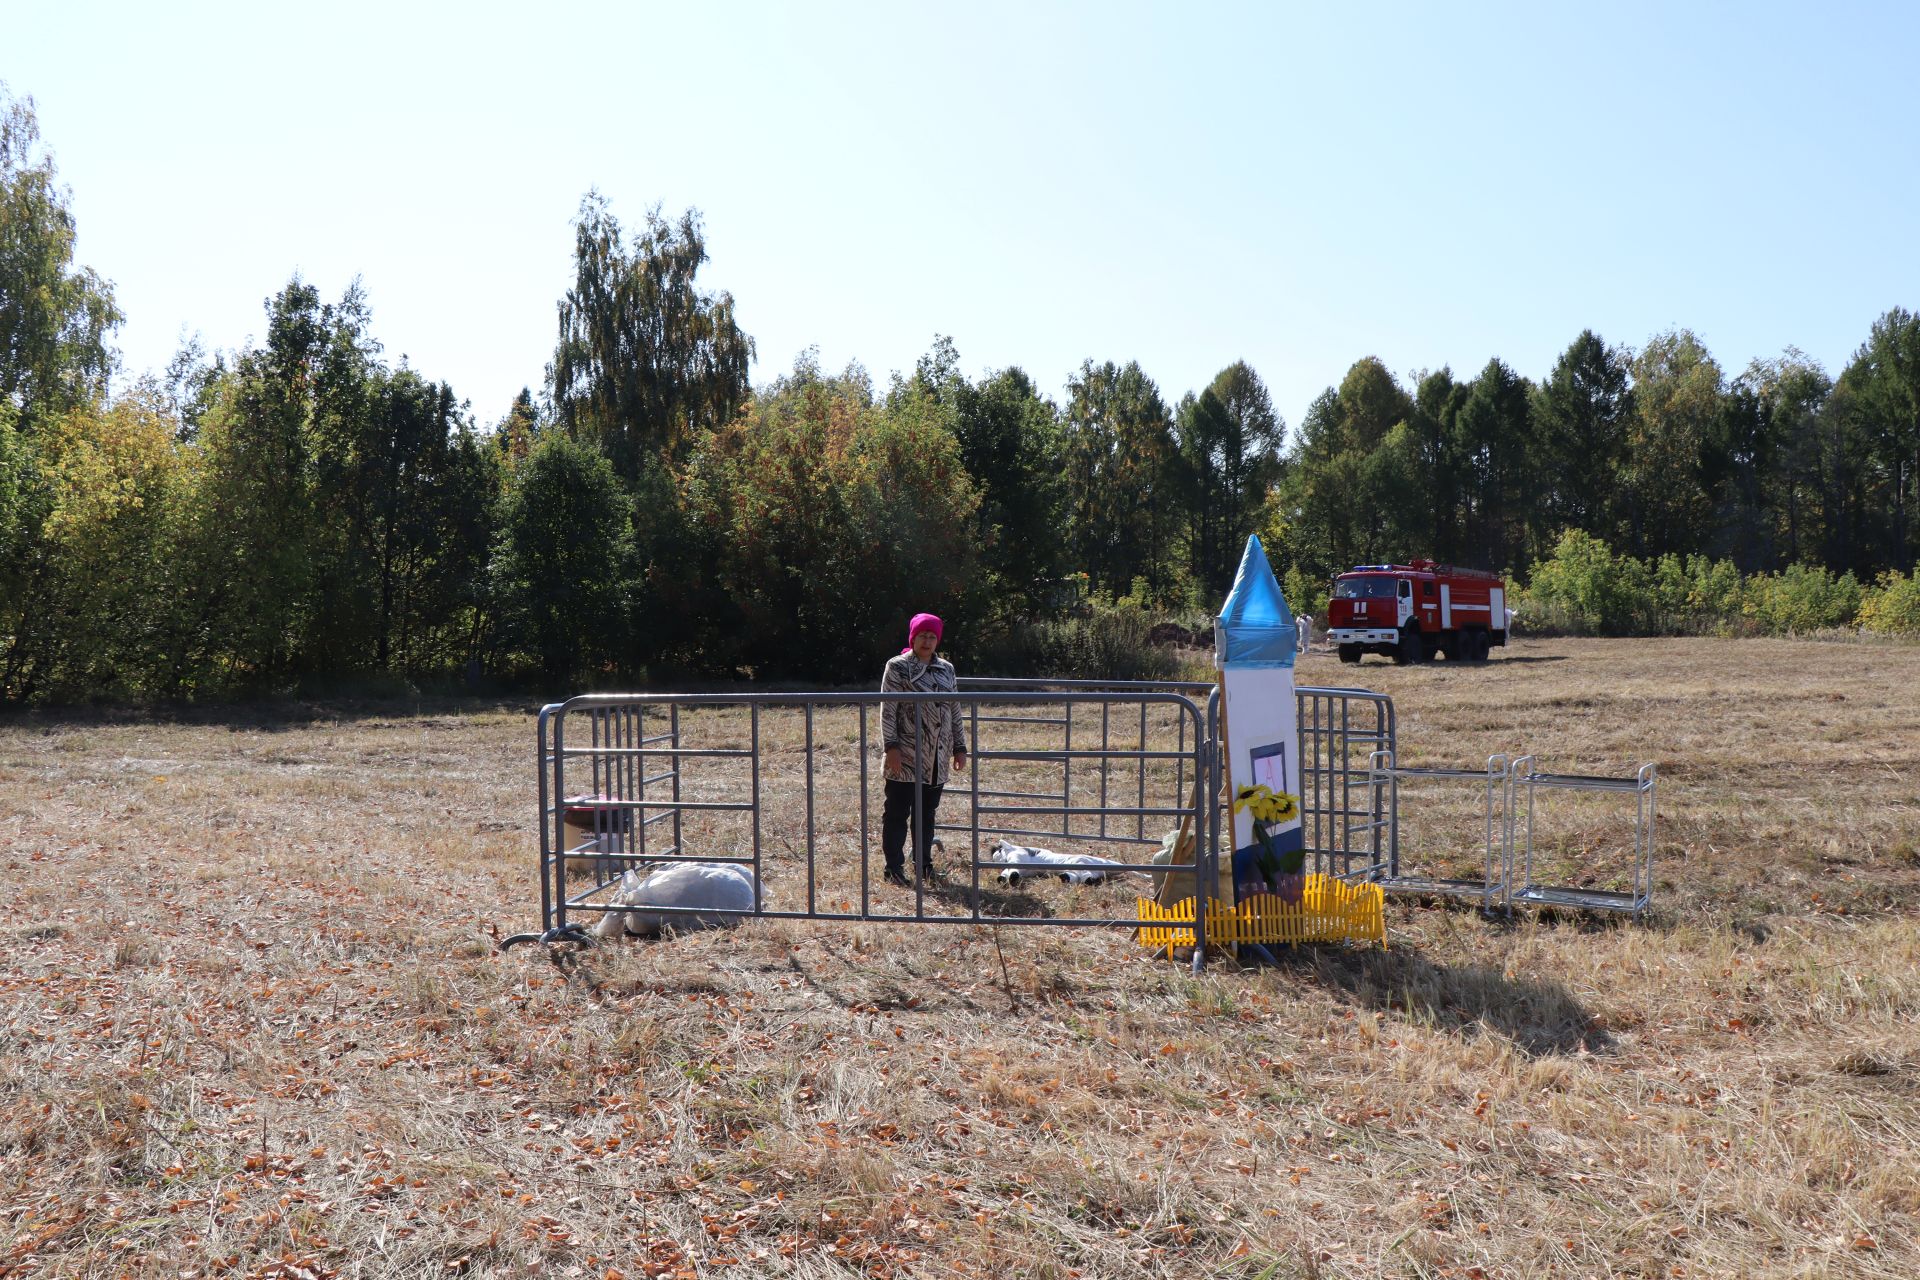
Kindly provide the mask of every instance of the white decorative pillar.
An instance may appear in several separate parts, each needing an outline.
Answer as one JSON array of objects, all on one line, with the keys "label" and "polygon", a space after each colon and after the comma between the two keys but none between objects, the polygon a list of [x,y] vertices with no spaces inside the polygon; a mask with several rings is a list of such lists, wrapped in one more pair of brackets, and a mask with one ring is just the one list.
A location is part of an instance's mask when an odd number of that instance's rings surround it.
[{"label": "white decorative pillar", "polygon": [[[1301,767],[1293,666],[1297,650],[1297,626],[1257,536],[1249,536],[1237,575],[1215,625],[1216,663],[1220,671],[1229,798],[1250,785],[1263,785],[1274,792],[1301,797]],[[1261,853],[1250,814],[1238,811],[1232,818],[1233,875],[1237,899],[1244,896],[1250,866],[1256,875]],[[1268,825],[1273,851],[1282,857],[1305,848],[1298,809],[1289,821]]]}]

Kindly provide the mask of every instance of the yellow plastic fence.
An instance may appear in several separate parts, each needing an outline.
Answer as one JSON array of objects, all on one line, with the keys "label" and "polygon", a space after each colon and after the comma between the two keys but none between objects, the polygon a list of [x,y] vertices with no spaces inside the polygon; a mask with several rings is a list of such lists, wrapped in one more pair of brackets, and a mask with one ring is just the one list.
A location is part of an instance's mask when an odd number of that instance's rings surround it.
[{"label": "yellow plastic fence", "polygon": [[[1208,900],[1205,934],[1209,944],[1330,942],[1345,941],[1386,945],[1383,889],[1374,884],[1348,884],[1331,876],[1308,875],[1300,902],[1290,904],[1270,894],[1256,894],[1236,906],[1214,897]],[[1138,941],[1150,950],[1194,945],[1194,897],[1165,907],[1145,898],[1137,899]]]}]

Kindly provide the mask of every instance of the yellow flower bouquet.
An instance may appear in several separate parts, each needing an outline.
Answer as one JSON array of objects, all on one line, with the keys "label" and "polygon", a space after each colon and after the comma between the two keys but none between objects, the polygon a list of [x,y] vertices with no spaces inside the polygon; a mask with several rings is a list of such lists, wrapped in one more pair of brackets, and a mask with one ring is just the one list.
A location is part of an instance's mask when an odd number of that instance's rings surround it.
[{"label": "yellow flower bouquet", "polygon": [[1274,791],[1265,785],[1256,784],[1239,787],[1233,803],[1233,812],[1249,814],[1259,851],[1253,863],[1262,884],[1251,886],[1251,890],[1270,892],[1288,902],[1298,902],[1304,890],[1304,848],[1299,846],[1283,851],[1275,850],[1274,831],[1301,816],[1298,798],[1292,794]]}]

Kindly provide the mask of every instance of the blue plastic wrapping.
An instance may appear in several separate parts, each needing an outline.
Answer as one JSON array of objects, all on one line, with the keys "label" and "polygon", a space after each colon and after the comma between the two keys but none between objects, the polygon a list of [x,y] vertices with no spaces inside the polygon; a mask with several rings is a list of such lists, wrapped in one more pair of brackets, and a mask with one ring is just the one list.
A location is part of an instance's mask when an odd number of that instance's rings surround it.
[{"label": "blue plastic wrapping", "polygon": [[1250,535],[1233,585],[1218,617],[1219,639],[1217,659],[1222,667],[1293,667],[1297,653],[1297,630],[1295,621],[1257,535]]}]

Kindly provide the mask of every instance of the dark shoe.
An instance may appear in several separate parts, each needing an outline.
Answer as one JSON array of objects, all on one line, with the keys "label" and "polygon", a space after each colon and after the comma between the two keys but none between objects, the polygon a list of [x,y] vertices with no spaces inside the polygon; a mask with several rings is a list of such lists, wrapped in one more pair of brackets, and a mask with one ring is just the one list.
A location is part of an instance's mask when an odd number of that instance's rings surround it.
[{"label": "dark shoe", "polygon": [[912,883],[900,868],[888,867],[883,874],[883,879],[887,882],[897,886],[911,888]]},{"label": "dark shoe", "polygon": [[921,878],[923,883],[940,883],[943,878],[940,872],[931,864],[923,864],[920,869]]}]

